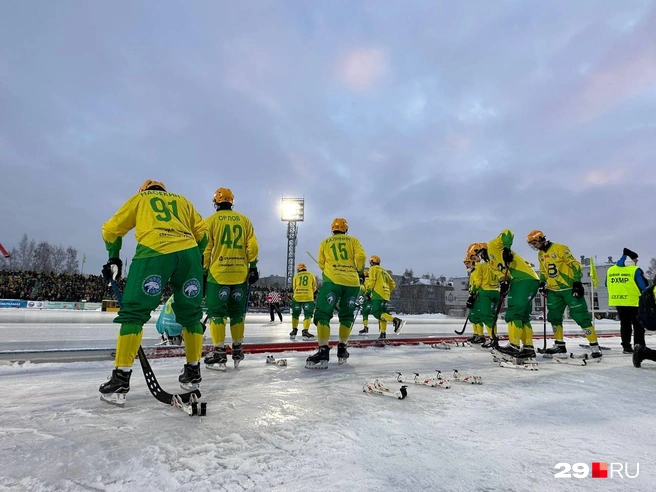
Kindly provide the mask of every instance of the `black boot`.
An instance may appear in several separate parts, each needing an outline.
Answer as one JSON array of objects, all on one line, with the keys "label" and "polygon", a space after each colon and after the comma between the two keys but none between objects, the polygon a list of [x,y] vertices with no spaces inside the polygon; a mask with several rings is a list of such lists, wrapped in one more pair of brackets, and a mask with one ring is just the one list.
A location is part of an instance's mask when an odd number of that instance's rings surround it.
[{"label": "black boot", "polygon": [[518,346],[509,343],[508,345],[498,347],[498,352],[505,355],[513,357],[518,357],[520,352],[520,350]]},{"label": "black boot", "polygon": [[233,343],[232,346],[232,357],[235,369],[239,366],[240,362],[244,359],[243,348],[242,350],[242,345],[240,342],[239,344]]},{"label": "black boot", "polygon": [[567,354],[566,342],[562,341],[556,340],[553,346],[546,349],[545,348],[544,354],[547,355],[563,354]]},{"label": "black boot", "polygon": [[200,369],[200,364],[190,365],[192,364],[185,364],[184,366],[183,373],[179,377],[180,386],[184,389],[196,389],[202,380]]},{"label": "black boot", "polygon": [[132,371],[123,371],[116,369],[112,371],[111,376],[108,381],[100,385],[99,390],[103,395],[120,394],[127,394],[130,389],[130,379]]},{"label": "black boot", "polygon": [[523,359],[529,359],[537,357],[534,349],[533,346],[524,345],[522,349],[519,353],[517,357]]},{"label": "black boot", "polygon": [[226,347],[224,346],[222,347],[215,347],[214,352],[205,357],[204,362],[207,366],[217,366],[223,365],[225,371],[225,365],[227,361],[227,356]]},{"label": "black boot", "polygon": [[330,348],[328,345],[318,346],[318,351],[314,354],[310,356],[306,359],[306,368],[315,369],[323,369],[327,368],[329,360],[329,352]]},{"label": "black boot", "polygon": [[368,334],[368,328],[366,325],[363,329],[358,332],[359,335],[363,335]]},{"label": "black boot", "polygon": [[302,330],[302,339],[308,341],[306,340],[311,340],[315,338],[313,334],[312,334],[307,330]]},{"label": "black boot", "polygon": [[644,347],[636,343],[635,348],[632,356],[632,360],[634,367],[639,368],[641,367],[641,363],[646,358],[644,357],[645,349]]},{"label": "black boot", "polygon": [[[345,362],[349,358],[349,354],[347,349],[347,345],[344,343],[339,343],[337,347],[337,351],[338,363],[341,364]],[[384,333],[381,333],[381,335],[384,339]]]},{"label": "black boot", "polygon": [[293,328],[289,335],[291,340],[295,340],[298,332],[298,330],[297,328]]},{"label": "black boot", "polygon": [[386,332],[380,332],[378,339],[380,340],[382,339],[386,339]]}]

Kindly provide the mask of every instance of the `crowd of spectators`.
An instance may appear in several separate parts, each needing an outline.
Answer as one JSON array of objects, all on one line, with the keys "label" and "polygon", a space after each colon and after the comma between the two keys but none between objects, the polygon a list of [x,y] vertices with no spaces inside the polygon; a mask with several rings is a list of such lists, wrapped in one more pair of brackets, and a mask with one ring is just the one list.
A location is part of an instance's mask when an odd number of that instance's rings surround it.
[{"label": "crowd of spectators", "polygon": [[[0,271],[0,299],[10,299],[46,301],[78,302],[84,300],[88,302],[100,302],[104,299],[115,299],[112,290],[101,275],[41,273],[30,271]],[[255,285],[251,289],[249,308],[258,309],[268,308],[266,300],[268,294],[272,289]],[[291,303],[292,290],[276,289],[281,295],[281,308],[289,308]],[[166,300],[172,294],[170,285],[166,285],[161,300]],[[120,279],[118,283],[122,291],[124,287],[125,279]]]}]

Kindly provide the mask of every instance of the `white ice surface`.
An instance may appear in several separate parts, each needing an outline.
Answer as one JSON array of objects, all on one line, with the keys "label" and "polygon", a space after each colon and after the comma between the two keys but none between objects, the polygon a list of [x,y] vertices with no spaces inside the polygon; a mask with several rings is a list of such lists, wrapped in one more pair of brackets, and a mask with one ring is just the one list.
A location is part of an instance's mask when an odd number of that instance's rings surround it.
[{"label": "white ice surface", "polygon": [[[308,353],[290,352],[274,355],[289,360],[287,368],[265,364],[266,354],[247,356],[238,370],[221,373],[203,370],[203,399],[209,403],[207,417],[191,417],[157,402],[148,392],[137,362],[125,409],[99,402],[97,389],[112,370],[112,361],[59,364],[0,364],[0,491],[166,491],[170,490],[337,491],[570,491],[587,490],[648,491],[656,489],[654,399],[656,392],[656,363],[646,362],[642,369],[632,368],[630,356],[622,355],[618,339],[601,339],[602,344],[611,347],[600,364],[581,367],[541,362],[539,372],[498,368],[489,354],[477,348],[456,348],[447,351],[418,346],[352,349],[349,363],[338,367],[333,353],[329,369],[315,372],[303,368]],[[483,377],[483,386],[455,384],[449,389],[409,385],[406,401],[361,393],[363,382],[377,378],[396,390],[395,373],[431,375],[436,368],[448,373],[454,368]],[[555,479],[555,463],[628,462],[632,471],[638,461],[641,473],[637,479]],[[175,392],[183,359],[159,359],[151,362],[162,387]],[[19,330],[19,324],[1,324],[0,333]],[[568,341],[570,349],[580,354],[579,339]],[[462,322],[449,321],[444,330],[460,329]],[[277,332],[289,329],[285,324],[266,328]],[[62,326],[51,334],[58,336],[70,328]],[[24,335],[35,330],[25,324]]]}]

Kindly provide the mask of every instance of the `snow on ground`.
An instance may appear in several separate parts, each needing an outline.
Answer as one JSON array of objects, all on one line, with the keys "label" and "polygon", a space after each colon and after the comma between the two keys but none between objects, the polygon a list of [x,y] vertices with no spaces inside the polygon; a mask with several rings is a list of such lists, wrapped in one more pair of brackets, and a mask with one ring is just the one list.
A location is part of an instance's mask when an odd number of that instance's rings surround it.
[{"label": "snow on ground", "polygon": [[[333,349],[330,369],[315,372],[304,368],[305,352],[275,353],[275,357],[288,359],[288,367],[265,364],[266,354],[248,355],[238,370],[221,373],[204,370],[201,389],[209,410],[206,418],[191,417],[156,401],[147,389],[137,362],[125,409],[99,402],[97,390],[112,370],[112,361],[59,364],[0,364],[0,390],[5,397],[0,401],[0,491],[162,491],[166,490],[287,491],[551,491],[598,490],[653,491],[656,469],[653,447],[653,396],[656,391],[656,364],[647,361],[643,369],[632,368],[630,356],[622,355],[618,339],[604,338],[601,343],[611,347],[601,363],[581,367],[541,361],[539,372],[498,368],[486,352],[474,347],[439,350],[424,346],[353,349],[348,363],[338,367]],[[433,375],[436,368],[448,374],[454,369],[484,377],[482,386],[454,384],[449,390],[409,384],[407,399],[401,400],[362,393],[362,383],[377,378],[396,390],[395,373]],[[638,462],[640,472],[637,479],[554,478],[556,463],[591,463],[597,461],[628,463],[632,475]],[[153,359],[152,367],[165,390],[176,391],[183,359]],[[583,352],[580,339],[567,342],[571,351]],[[463,322],[453,321],[440,329],[459,329]],[[277,332],[289,328],[284,324],[266,328]],[[12,324],[1,324],[0,334],[10,331]]]}]

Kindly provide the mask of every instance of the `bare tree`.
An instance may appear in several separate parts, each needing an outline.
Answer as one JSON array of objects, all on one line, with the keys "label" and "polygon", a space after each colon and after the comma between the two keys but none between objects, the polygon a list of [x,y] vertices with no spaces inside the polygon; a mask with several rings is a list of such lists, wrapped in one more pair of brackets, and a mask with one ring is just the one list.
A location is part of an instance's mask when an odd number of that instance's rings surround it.
[{"label": "bare tree", "polygon": [[653,283],[656,279],[656,258],[651,258],[647,271],[646,270],[645,275],[650,282]]},{"label": "bare tree", "polygon": [[66,259],[66,251],[63,246],[59,245],[51,248],[51,259],[52,271],[56,273],[62,273],[64,270]]},{"label": "bare tree", "polygon": [[70,246],[69,246],[66,251],[66,259],[63,273],[68,273],[73,274],[79,272],[79,262],[77,258],[78,254],[78,250]]},{"label": "bare tree", "polygon": [[17,258],[17,266],[19,270],[26,271],[32,270],[34,261],[34,254],[36,247],[36,240],[29,240],[27,234],[24,234],[20,242],[19,241],[18,249],[16,254]]},{"label": "bare tree", "polygon": [[52,248],[48,242],[42,241],[36,247],[34,251],[33,258],[33,270],[37,272],[50,272],[53,270],[52,265],[52,261],[51,256]]}]

